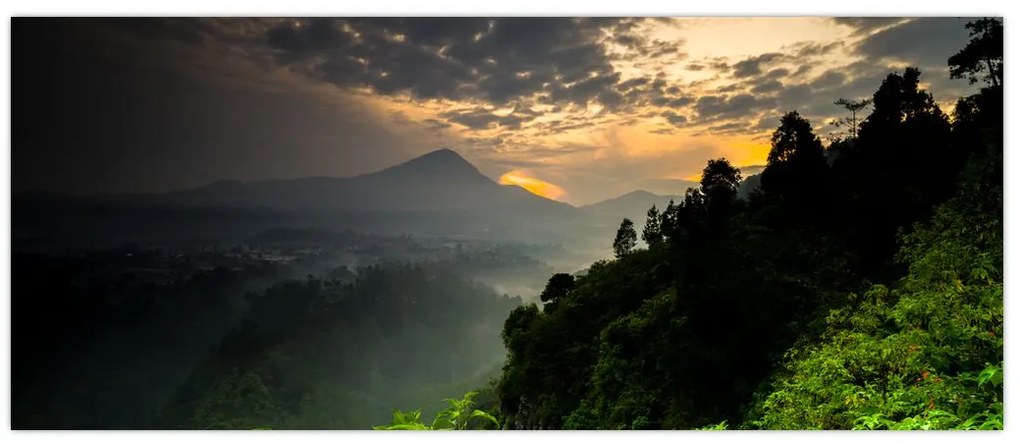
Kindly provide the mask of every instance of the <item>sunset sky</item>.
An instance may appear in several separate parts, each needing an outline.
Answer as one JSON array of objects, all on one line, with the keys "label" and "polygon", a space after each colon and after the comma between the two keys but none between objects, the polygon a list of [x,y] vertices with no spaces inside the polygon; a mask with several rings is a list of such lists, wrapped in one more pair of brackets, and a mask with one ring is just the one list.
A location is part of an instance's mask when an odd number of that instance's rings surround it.
[{"label": "sunset sky", "polygon": [[251,180],[316,176],[349,176],[375,171],[442,147],[453,148],[495,181],[519,184],[548,197],[580,206],[642,188],[659,194],[682,194],[710,158],[725,157],[748,174],[759,171],[768,151],[768,137],[785,111],[796,110],[810,119],[820,137],[837,130],[825,123],[844,114],[834,99],[870,97],[886,74],[912,65],[922,69],[922,81],[948,113],[957,98],[974,90],[965,80],[950,80],[945,60],[967,43],[966,18],[814,18],[496,19],[285,19],[15,20],[13,27],[13,175],[15,191],[40,189],[68,193],[152,192],[195,187],[223,179]]}]

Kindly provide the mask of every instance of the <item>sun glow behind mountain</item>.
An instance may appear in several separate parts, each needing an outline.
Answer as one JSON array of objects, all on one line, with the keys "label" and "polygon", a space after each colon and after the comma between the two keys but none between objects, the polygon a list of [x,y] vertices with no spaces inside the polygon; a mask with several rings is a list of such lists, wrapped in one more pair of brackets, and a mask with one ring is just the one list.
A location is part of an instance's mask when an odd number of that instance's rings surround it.
[{"label": "sun glow behind mountain", "polygon": [[521,187],[536,195],[551,199],[558,199],[566,195],[566,191],[560,187],[551,183],[532,177],[525,172],[520,170],[515,170],[504,173],[499,179],[499,183],[505,185],[516,185]]}]

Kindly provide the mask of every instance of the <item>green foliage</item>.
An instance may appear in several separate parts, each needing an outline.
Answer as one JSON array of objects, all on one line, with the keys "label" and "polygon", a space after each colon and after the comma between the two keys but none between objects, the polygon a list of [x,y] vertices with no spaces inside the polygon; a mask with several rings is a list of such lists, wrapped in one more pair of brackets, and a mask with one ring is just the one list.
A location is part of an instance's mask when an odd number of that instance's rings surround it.
[{"label": "green foliage", "polygon": [[408,412],[403,412],[399,410],[394,410],[393,415],[393,419],[389,425],[373,426],[373,429],[378,430],[431,430],[432,428],[422,423],[420,419],[421,417],[421,409]]},{"label": "green foliage", "polygon": [[217,383],[211,397],[200,401],[189,424],[202,429],[263,429],[276,423],[278,411],[277,404],[257,373],[234,371]]},{"label": "green foliage", "polygon": [[773,390],[761,404],[762,418],[752,421],[750,426],[775,429],[1002,429],[1002,347],[1003,313],[1001,263],[1001,234],[993,218],[958,212],[951,203],[942,207],[932,222],[903,237],[907,244],[899,256],[910,264],[909,274],[893,289],[877,285],[847,308],[832,311],[827,319],[828,327],[821,343],[805,345],[790,352],[786,369],[779,374]]},{"label": "green foliage", "polygon": [[[374,430],[461,430],[491,428],[500,429],[500,423],[495,417],[481,410],[475,408],[474,398],[478,393],[472,391],[464,394],[462,399],[444,399],[449,406],[438,413],[430,425],[426,425],[421,422],[421,410],[406,412],[394,410],[393,419],[389,425],[373,426]],[[472,421],[479,421],[473,424]]]},{"label": "green foliage", "polygon": [[703,427],[698,430],[728,430],[729,428],[728,422],[724,420],[724,421],[720,422],[716,424],[711,424]]}]

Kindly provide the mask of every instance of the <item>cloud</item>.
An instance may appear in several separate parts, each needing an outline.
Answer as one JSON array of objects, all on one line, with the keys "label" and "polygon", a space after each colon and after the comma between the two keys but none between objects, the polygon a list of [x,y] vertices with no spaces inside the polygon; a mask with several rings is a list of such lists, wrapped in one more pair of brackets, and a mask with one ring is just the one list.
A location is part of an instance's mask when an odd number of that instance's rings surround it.
[{"label": "cloud", "polygon": [[748,125],[744,122],[736,121],[709,127],[708,132],[712,134],[737,134],[744,133],[747,129]]},{"label": "cloud", "polygon": [[842,70],[834,69],[827,71],[810,82],[809,86],[814,89],[828,88],[843,85],[847,79],[846,75]]},{"label": "cloud", "polygon": [[921,18],[912,20],[875,33],[860,41],[853,49],[855,53],[865,58],[875,60],[902,60],[914,65],[930,69],[948,70],[947,59],[962,48],[968,40],[968,34],[965,25],[970,19],[945,17],[947,18]]},{"label": "cloud", "polygon": [[669,123],[676,127],[681,127],[688,122],[688,118],[683,115],[679,115],[672,111],[666,111],[661,114]]},{"label": "cloud", "polygon": [[853,35],[865,35],[875,30],[895,24],[906,20],[900,17],[836,17],[832,19],[834,23],[850,27],[853,29]]},{"label": "cloud", "polygon": [[756,76],[762,73],[762,67],[785,57],[784,53],[771,52],[748,58],[733,64],[733,75],[738,78]]},{"label": "cloud", "polygon": [[791,46],[792,49],[796,58],[802,58],[823,56],[831,53],[837,49],[843,47],[845,42],[841,41],[837,41],[826,43],[816,42],[812,42],[800,42]]},{"label": "cloud", "polygon": [[440,116],[450,121],[475,130],[488,128],[494,124],[510,129],[520,129],[521,123],[531,119],[524,114],[512,113],[505,115],[498,115],[489,110],[479,107],[471,109],[450,111],[442,113]]},{"label": "cloud", "polygon": [[773,108],[777,103],[773,97],[764,97],[747,94],[738,94],[730,96],[703,96],[698,99],[694,107],[697,112],[700,122],[743,116],[761,110]]},{"label": "cloud", "polygon": [[[282,23],[267,33],[267,42],[278,51],[278,60],[295,70],[342,87],[371,89],[382,94],[408,93],[417,98],[465,99],[470,98],[499,103],[540,93],[552,82],[571,90],[574,83],[589,83],[592,72],[601,80],[618,78],[603,45],[599,43],[603,28],[612,28],[618,21],[602,19],[422,19],[314,19]],[[570,95],[576,102],[584,102],[601,98],[611,102],[617,98],[602,89],[581,86]]]},{"label": "cloud", "polygon": [[762,82],[756,84],[751,88],[751,92],[756,94],[767,93],[781,90],[783,88],[783,84],[776,80],[770,80]]}]

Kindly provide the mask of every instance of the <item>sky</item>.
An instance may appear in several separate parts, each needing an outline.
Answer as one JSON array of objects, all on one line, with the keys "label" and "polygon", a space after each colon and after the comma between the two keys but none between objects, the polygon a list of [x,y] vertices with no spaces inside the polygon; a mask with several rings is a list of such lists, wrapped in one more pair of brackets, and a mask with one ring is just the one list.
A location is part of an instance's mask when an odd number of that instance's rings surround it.
[{"label": "sky", "polygon": [[797,109],[823,138],[841,130],[827,123],[847,114],[834,99],[870,97],[887,74],[914,65],[922,70],[922,83],[948,113],[956,99],[977,90],[965,80],[950,80],[946,60],[967,43],[966,18],[715,18],[454,18],[305,18],[12,19],[12,179],[15,192],[42,190],[70,194],[156,192],[197,187],[223,179],[251,180],[321,176],[349,176],[373,172],[440,148],[452,148],[495,181],[522,186],[540,195],[581,206],[641,189],[660,194],[684,194],[709,159],[725,157],[747,176],[759,172],[766,159],[769,136],[785,112]]}]

